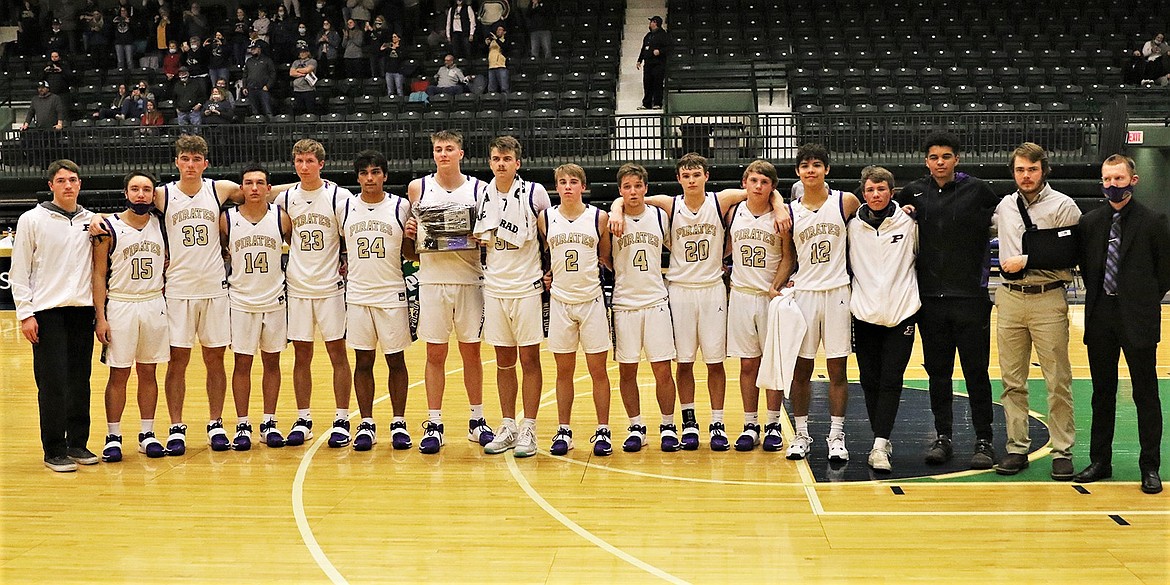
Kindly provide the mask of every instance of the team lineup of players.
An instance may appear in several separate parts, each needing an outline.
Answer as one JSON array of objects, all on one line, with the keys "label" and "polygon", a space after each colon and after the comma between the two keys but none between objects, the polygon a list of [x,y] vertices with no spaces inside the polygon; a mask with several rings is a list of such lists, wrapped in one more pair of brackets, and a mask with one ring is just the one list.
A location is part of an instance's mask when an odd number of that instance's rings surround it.
[{"label": "team lineup of players", "polygon": [[[490,142],[491,181],[485,183],[462,173],[462,136],[445,130],[431,136],[436,172],[411,182],[405,198],[383,192],[388,163],[381,153],[364,150],[353,162],[360,190],[356,195],[320,176],[327,156],[320,142],[302,139],[291,149],[299,183],[270,186],[266,169],[250,166],[235,182],[202,178],[208,163],[208,144],[198,136],[184,136],[175,143],[180,180],[161,186],[146,172],[126,176],[127,211],[94,221],[94,260],[96,331],[111,370],[106,392],[108,434],[102,456],[108,462],[122,459],[121,420],[130,368],[137,368],[142,425],[138,450],[151,458],[185,453],[186,427],[182,421],[186,367],[195,344],[201,346],[209,405],[208,441],[213,450],[248,450],[253,436],[248,410],[253,356],[261,354],[263,407],[259,439],[269,447],[297,446],[313,438],[311,365],[315,335],[321,335],[332,367],[336,413],[327,437],[329,447],[368,450],[376,444],[374,363],[379,346],[389,367],[390,439],[395,450],[413,447],[404,415],[409,381],[403,351],[412,343],[402,260],[419,260],[418,338],[426,343],[425,383],[428,411],[419,451],[436,454],[445,442],[441,413],[450,336],[455,335],[471,410],[467,436],[491,455],[511,450],[520,458],[537,453],[536,419],[541,391],[542,292],[549,291],[548,346],[556,362],[557,426],[550,452],[562,456],[574,447],[571,423],[577,350],[584,351],[598,423],[591,439],[596,456],[612,453],[607,355],[612,348],[619,371],[619,391],[630,422],[622,450],[639,451],[647,442],[636,380],[643,355],[654,374],[662,451],[700,448],[693,366],[701,353],[706,366],[711,415],[707,436],[711,450],[783,450],[782,402],[787,388],[796,425],[786,457],[802,460],[814,444],[808,428],[810,380],[817,351],[823,346],[829,378],[830,429],[826,441],[830,460],[848,460],[843,427],[847,402],[846,361],[856,339],[875,443],[868,464],[889,472],[890,437],[920,304],[914,266],[918,233],[915,221],[892,201],[894,177],[881,167],[866,167],[860,180],[862,197],[828,188],[829,154],[820,144],[799,147],[794,161],[804,194],[788,205],[778,196],[776,167],[760,159],[745,167],[741,189],[707,192],[707,160],[691,153],[676,161],[682,196],[648,195],[647,170],[635,164],[624,164],[616,175],[621,196],[608,212],[582,202],[586,172],[576,164],[563,164],[553,173],[560,202],[554,208],[544,187],[520,178],[522,146],[510,135]],[[416,254],[417,221],[409,210],[419,203],[449,202],[474,206],[483,225],[476,229],[486,253],[474,250]],[[279,355],[289,340],[294,345],[293,386],[299,413],[286,436],[278,429]],[[732,442],[723,424],[726,378],[723,361],[739,357],[744,431]],[[503,422],[493,431],[483,415],[481,339],[493,346]],[[156,364],[169,362],[164,386],[171,423],[165,446],[155,436]],[[227,388],[224,353],[229,344],[234,354],[232,390],[238,422],[232,437],[221,423]],[[599,275],[602,266],[615,274],[611,307],[606,307]],[[361,419],[352,435],[349,420],[351,379]],[[766,388],[766,421],[759,425],[759,388]],[[281,268],[282,244],[288,244],[287,270]],[[676,397],[681,408],[681,434],[675,420]],[[345,347],[356,353],[352,372]]]}]

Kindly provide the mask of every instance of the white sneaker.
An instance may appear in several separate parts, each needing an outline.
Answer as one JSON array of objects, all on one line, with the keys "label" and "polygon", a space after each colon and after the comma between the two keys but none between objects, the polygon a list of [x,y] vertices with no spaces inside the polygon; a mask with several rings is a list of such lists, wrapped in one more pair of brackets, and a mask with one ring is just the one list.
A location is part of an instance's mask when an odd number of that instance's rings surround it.
[{"label": "white sneaker", "polygon": [[534,427],[526,425],[522,425],[518,436],[515,441],[514,448],[514,456],[520,458],[530,457],[536,454],[538,449],[537,444],[537,440]]},{"label": "white sneaker", "polygon": [[518,435],[517,430],[514,424],[503,424],[499,428],[497,433],[491,442],[484,446],[484,453],[489,454],[500,454],[512,449],[516,446]]},{"label": "white sneaker", "polygon": [[828,447],[828,453],[830,461],[848,461],[849,455],[845,445],[845,435],[842,433],[834,437],[827,437]]},{"label": "white sneaker", "polygon": [[808,434],[797,434],[793,439],[791,444],[788,449],[786,454],[786,458],[792,460],[797,460],[804,459],[809,452],[813,439]]},{"label": "white sneaker", "polygon": [[874,449],[870,451],[868,458],[868,465],[873,469],[877,471],[888,472],[892,469],[890,461],[890,457],[892,454],[892,448],[888,443],[885,449]]}]

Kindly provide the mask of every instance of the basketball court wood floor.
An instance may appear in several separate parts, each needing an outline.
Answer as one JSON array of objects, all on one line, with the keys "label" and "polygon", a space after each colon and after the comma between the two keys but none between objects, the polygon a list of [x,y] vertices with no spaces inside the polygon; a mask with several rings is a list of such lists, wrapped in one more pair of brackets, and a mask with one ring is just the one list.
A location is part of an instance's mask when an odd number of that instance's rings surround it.
[{"label": "basketball court wood floor", "polygon": [[[1170,583],[1170,491],[1152,497],[1138,491],[1135,450],[1118,446],[1115,481],[1078,486],[1048,481],[1046,448],[1035,451],[1029,475],[1005,479],[990,472],[929,479],[827,483],[815,481],[808,464],[763,451],[712,453],[705,444],[696,452],[661,453],[657,446],[657,416],[649,367],[641,367],[642,409],[652,433],[642,453],[592,457],[588,440],[594,424],[587,376],[579,379],[575,412],[576,449],[560,459],[546,454],[555,423],[552,355],[544,354],[545,387],[538,429],[542,453],[529,459],[485,455],[461,433],[467,405],[456,355],[452,352],[446,402],[447,444],[438,456],[390,449],[388,433],[390,410],[383,385],[375,410],[382,442],[366,454],[323,445],[333,408],[326,359],[320,350],[313,369],[317,386],[313,402],[318,438],[303,447],[214,453],[205,446],[202,366],[193,362],[185,415],[190,428],[187,456],[149,460],[132,448],[138,420],[132,379],[123,432],[129,441],[124,462],[81,467],[77,473],[55,474],[42,467],[30,350],[10,311],[0,316],[0,583],[759,583]],[[407,353],[412,383],[408,419],[416,444],[425,415],[421,343]],[[94,353],[91,450],[100,451],[105,432],[102,396],[107,371]],[[727,423],[734,437],[742,421],[734,359],[728,361]],[[290,351],[285,354],[279,415],[283,431],[294,420]],[[1088,378],[1078,307],[1073,308],[1072,352],[1076,379]],[[1088,403],[1078,395],[1077,469],[1088,463]],[[499,423],[492,354],[485,348],[485,399],[490,423]],[[1133,428],[1133,408],[1124,380],[1119,403],[1118,442]],[[920,459],[925,443],[918,439],[900,441],[895,428],[895,462]],[[850,437],[851,466],[863,467],[872,435],[855,431]],[[612,427],[619,444],[625,427],[613,369]],[[702,427],[709,422],[704,380],[700,380],[697,403]],[[1170,378],[1170,341],[1159,347],[1160,374]],[[908,382],[925,378],[918,350],[907,374]],[[260,415],[257,371],[252,408],[254,422]],[[157,429],[166,434],[165,406],[160,399]],[[1043,393],[1034,392],[1033,407],[1043,419]],[[236,424],[230,403],[224,426]],[[991,378],[999,376],[993,347]],[[375,373],[385,383],[384,363]]]}]

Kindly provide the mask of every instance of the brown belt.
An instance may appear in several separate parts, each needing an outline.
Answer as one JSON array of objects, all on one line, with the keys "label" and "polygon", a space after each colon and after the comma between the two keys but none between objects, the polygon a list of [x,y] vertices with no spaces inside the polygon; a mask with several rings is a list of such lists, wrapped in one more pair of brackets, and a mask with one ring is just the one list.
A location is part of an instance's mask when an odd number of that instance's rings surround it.
[{"label": "brown belt", "polygon": [[1005,282],[999,285],[1007,289],[1025,294],[1039,294],[1056,289],[1065,287],[1064,281],[1055,281],[1046,284],[1022,285]]}]

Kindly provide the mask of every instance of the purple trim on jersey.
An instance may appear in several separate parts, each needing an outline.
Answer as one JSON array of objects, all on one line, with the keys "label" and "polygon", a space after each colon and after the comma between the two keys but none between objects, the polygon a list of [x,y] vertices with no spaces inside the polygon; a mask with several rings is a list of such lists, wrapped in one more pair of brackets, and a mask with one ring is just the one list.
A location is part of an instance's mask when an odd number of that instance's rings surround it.
[{"label": "purple trim on jersey", "polygon": [[164,190],[164,202],[163,209],[164,219],[167,210],[169,206],[169,184],[164,184],[163,188]]},{"label": "purple trim on jersey", "polygon": [[[403,200],[400,196],[395,203],[395,220],[399,223],[400,227],[404,232],[405,230],[401,215],[401,211]],[[348,214],[348,201],[347,203],[347,216]],[[405,237],[404,233],[403,237]]]},{"label": "purple trim on jersey", "polygon": [[650,206],[650,208],[655,210],[657,215],[658,222],[660,229],[660,237],[665,238],[667,234],[664,222],[665,218],[665,211],[660,209],[656,207]]},{"label": "purple trim on jersey", "polygon": [[107,254],[112,258],[115,249],[117,245],[117,236],[109,216],[101,221],[105,224],[105,228],[111,239],[111,243]]}]

